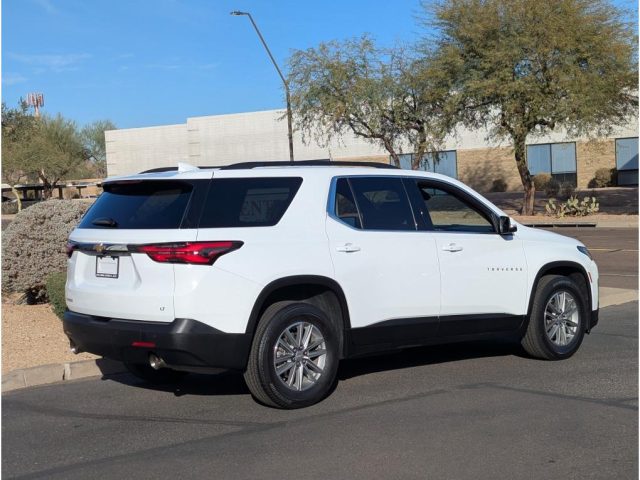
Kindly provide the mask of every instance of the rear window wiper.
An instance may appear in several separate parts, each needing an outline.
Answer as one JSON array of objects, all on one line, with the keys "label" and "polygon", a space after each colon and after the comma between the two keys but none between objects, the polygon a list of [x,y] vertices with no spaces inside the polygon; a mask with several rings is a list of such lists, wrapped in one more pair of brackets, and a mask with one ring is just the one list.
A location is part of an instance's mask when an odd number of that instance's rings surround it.
[{"label": "rear window wiper", "polygon": [[105,217],[101,217],[96,219],[95,219],[91,222],[93,225],[107,227],[113,228],[117,228],[118,224],[116,221],[111,218]]}]

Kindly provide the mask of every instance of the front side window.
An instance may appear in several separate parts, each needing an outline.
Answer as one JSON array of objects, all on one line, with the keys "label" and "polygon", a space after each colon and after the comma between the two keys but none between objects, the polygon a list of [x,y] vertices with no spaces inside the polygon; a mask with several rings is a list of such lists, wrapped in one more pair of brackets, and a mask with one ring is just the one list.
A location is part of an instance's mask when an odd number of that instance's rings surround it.
[{"label": "front side window", "polygon": [[264,177],[262,178],[236,178],[216,179],[212,180],[208,195],[204,206],[200,223],[200,228],[226,228],[272,226],[278,223],[288,208],[302,183],[302,179],[297,177]]},{"label": "front side window", "polygon": [[416,230],[416,225],[407,195],[401,177],[351,177],[349,182],[359,214],[362,228],[366,230],[387,230],[391,231]]},{"label": "front side window", "polygon": [[428,228],[438,231],[468,232],[477,233],[487,233],[494,232],[494,227],[485,214],[457,195],[444,189],[435,187],[432,183],[418,181],[417,185],[421,199],[424,204],[423,216]]}]

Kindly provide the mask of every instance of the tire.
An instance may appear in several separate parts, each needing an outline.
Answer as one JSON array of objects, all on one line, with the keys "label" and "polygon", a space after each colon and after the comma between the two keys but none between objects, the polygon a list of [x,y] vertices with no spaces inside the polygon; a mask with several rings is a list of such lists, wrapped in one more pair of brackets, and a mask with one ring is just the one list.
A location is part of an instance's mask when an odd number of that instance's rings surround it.
[{"label": "tire", "polygon": [[[576,283],[568,277],[556,275],[549,275],[540,279],[536,290],[527,329],[521,343],[528,354],[536,358],[548,360],[559,360],[571,357],[578,349],[582,342],[588,320],[588,312],[584,295]],[[566,312],[558,315],[562,305],[566,305]],[[574,310],[574,304],[576,315],[567,315],[567,313]],[[563,293],[565,299],[563,304]]]},{"label": "tire", "polygon": [[178,382],[186,376],[188,372],[179,371],[168,368],[154,369],[149,365],[143,364],[124,362],[125,366],[129,372],[138,378],[153,385],[173,384]]},{"label": "tire", "polygon": [[[250,391],[258,401],[268,406],[286,409],[292,409],[310,406],[324,399],[335,385],[338,362],[338,338],[335,326],[324,312],[315,306],[306,303],[285,301],[272,304],[266,309],[259,322],[254,337],[244,378]],[[299,335],[307,339],[306,345],[298,346]],[[291,336],[286,335],[287,330]]]}]

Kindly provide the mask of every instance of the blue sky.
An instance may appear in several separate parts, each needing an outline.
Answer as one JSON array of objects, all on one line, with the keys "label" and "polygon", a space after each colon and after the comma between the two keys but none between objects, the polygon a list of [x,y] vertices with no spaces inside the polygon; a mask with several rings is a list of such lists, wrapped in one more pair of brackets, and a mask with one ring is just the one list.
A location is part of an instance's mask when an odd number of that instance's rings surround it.
[{"label": "blue sky", "polygon": [[[421,33],[415,19],[420,11],[419,0],[272,0],[3,0],[2,5],[2,100],[12,107],[29,92],[44,92],[45,112],[60,112],[82,124],[99,119],[110,119],[123,128],[186,122],[186,117],[279,108],[284,104],[281,83],[247,18],[229,16],[231,10],[250,10],[282,69],[291,51],[317,45],[321,41],[347,38],[369,33],[382,45],[415,40]],[[618,4],[634,10],[637,20],[637,2],[629,0],[618,0]]]},{"label": "blue sky", "polygon": [[325,40],[355,36],[368,31],[384,44],[410,40],[419,32],[413,17],[419,12],[418,0],[370,1],[364,0],[306,2],[290,0],[270,1],[192,0],[3,0],[2,5],[2,99],[9,105],[16,105],[19,97],[33,91],[45,93],[45,112],[60,112],[82,124],[101,118],[110,118],[121,128],[185,122],[187,117],[193,116],[280,108],[284,104],[281,83],[248,19],[228,15],[231,10],[250,10],[282,69],[292,49],[307,48]]}]

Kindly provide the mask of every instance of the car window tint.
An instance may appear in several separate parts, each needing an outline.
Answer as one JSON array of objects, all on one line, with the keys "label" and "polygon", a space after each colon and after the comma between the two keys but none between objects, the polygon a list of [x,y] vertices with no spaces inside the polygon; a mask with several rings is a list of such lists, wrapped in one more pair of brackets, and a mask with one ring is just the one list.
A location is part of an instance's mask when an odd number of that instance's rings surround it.
[{"label": "car window tint", "polygon": [[179,228],[183,218],[194,186],[186,182],[172,181],[128,181],[122,182],[105,183],[103,192],[84,217],[79,227],[91,229],[109,228],[126,229],[156,229]]},{"label": "car window tint", "polygon": [[302,182],[300,177],[264,177],[262,178],[239,178],[217,179],[212,180],[211,184],[200,222],[200,228],[222,228],[272,226],[278,223],[291,203]]},{"label": "car window tint", "polygon": [[413,214],[401,178],[397,177],[353,177],[349,179],[360,214],[363,228],[371,230],[415,230],[416,226]]},{"label": "car window tint", "polygon": [[432,225],[433,230],[472,232],[493,232],[494,228],[490,221],[480,212],[458,196],[442,189],[432,187],[427,184],[422,184],[418,183],[419,190],[426,209],[424,213],[426,217],[426,223]]},{"label": "car window tint", "polygon": [[362,228],[360,217],[355,202],[352,191],[346,178],[339,178],[336,183],[335,214],[341,221],[355,228]]}]

